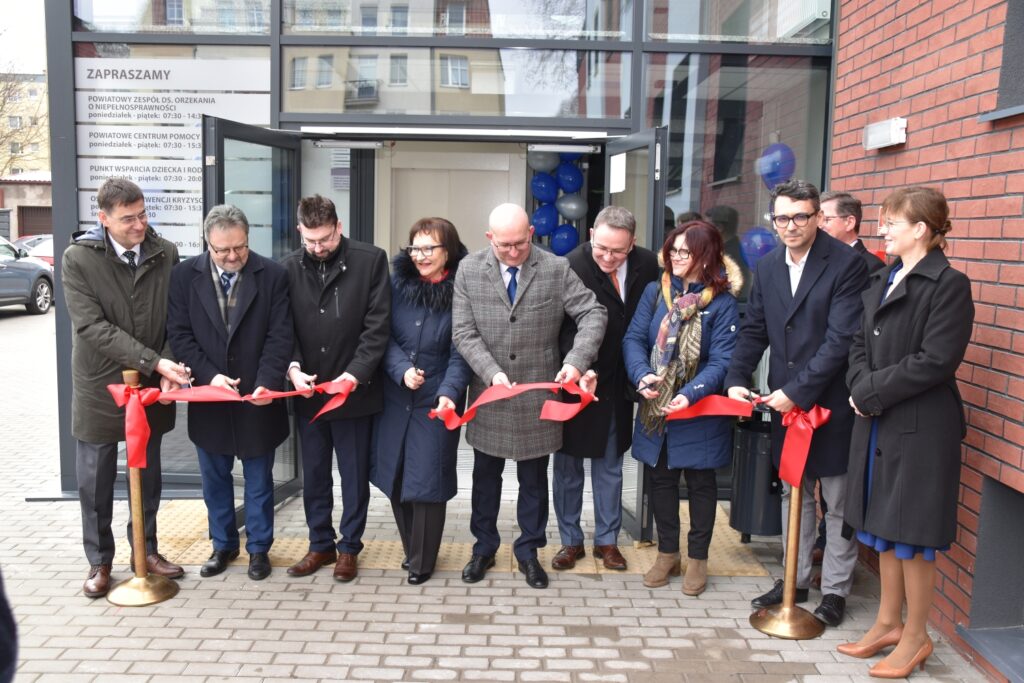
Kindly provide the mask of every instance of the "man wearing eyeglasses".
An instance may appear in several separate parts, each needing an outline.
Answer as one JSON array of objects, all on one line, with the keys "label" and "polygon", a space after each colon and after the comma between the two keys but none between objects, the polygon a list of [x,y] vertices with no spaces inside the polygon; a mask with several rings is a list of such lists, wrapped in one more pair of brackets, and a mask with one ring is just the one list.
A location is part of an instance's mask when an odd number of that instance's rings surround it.
[{"label": "man wearing eyeglasses", "polygon": [[[609,570],[626,570],[628,564],[616,545],[621,523],[622,458],[632,441],[633,388],[626,375],[622,353],[623,337],[646,285],[658,277],[657,257],[651,250],[636,246],[634,215],[624,208],[610,205],[598,212],[588,241],[567,254],[569,265],[607,310],[608,322],[597,358],[591,369],[598,375],[597,394],[598,400],[564,426],[562,448],[553,455],[553,501],[562,546],[550,563],[555,570],[571,569],[586,554],[581,520],[584,484],[584,459],[590,460],[595,522],[593,541],[594,556]],[[571,351],[577,329],[572,318],[565,318],[562,327],[559,347],[563,355]]]},{"label": "man wearing eyeglasses", "polygon": [[[297,390],[306,390],[318,382],[347,380],[357,386],[347,403],[309,424],[330,397],[321,394],[295,399],[302,453],[304,511],[309,532],[309,550],[287,573],[299,577],[313,574],[322,566],[334,564],[333,579],[346,583],[356,577],[369,503],[369,472],[372,417],[383,409],[383,388],[376,376],[389,340],[391,297],[387,257],[382,249],[344,237],[333,201],[318,194],[300,200],[297,215],[302,247],[286,256],[281,263],[288,269],[296,342],[287,376]],[[336,457],[341,482],[342,514],[337,532],[333,526],[332,452]]]},{"label": "man wearing eyeglasses", "polygon": [[238,207],[223,205],[212,208],[203,223],[208,250],[181,263],[172,273],[167,324],[169,342],[177,357],[190,367],[197,384],[224,388],[254,398],[251,402],[188,403],[188,435],[196,447],[213,548],[211,555],[199,572],[204,578],[219,574],[239,555],[240,541],[235,518],[233,468],[236,457],[241,463],[244,479],[244,506],[249,579],[259,581],[272,573],[268,552],[273,544],[274,496],[274,450],[289,436],[288,412],[284,402],[258,398],[269,390],[283,390],[286,371],[294,342],[286,271],[281,265],[249,249],[249,221]]},{"label": "man wearing eyeglasses", "polygon": [[841,192],[826,192],[821,194],[821,209],[822,213],[821,226],[829,235],[850,246],[864,259],[870,274],[884,267],[885,263],[876,255],[868,250],[859,239],[859,234],[862,217],[862,204],[860,200],[850,194]]},{"label": "man wearing eyeglasses", "polygon": [[[62,260],[63,289],[72,326],[72,434],[76,440],[76,468],[82,516],[83,544],[90,568],[82,593],[93,599],[108,594],[111,568],[115,550],[111,524],[119,442],[125,440],[124,409],[115,406],[105,386],[122,382],[121,371],[127,368],[139,370],[143,386],[170,389],[188,382],[187,367],[174,361],[166,337],[167,293],[172,268],[179,262],[176,245],[162,238],[149,226],[144,197],[138,185],[121,177],[106,180],[97,193],[100,225],[74,234]],[[147,571],[171,578],[182,577],[183,568],[166,560],[157,549],[156,520],[161,494],[161,466],[160,451],[162,435],[174,427],[174,406],[155,404],[145,409],[152,433],[147,448],[147,466],[142,471]],[[132,539],[132,527],[129,519],[128,540]]]},{"label": "man wearing eyeglasses", "polygon": [[[476,374],[470,382],[469,401],[474,401],[488,386],[538,382],[565,382],[579,380],[597,356],[607,317],[605,309],[562,258],[532,247],[533,228],[523,207],[505,203],[491,211],[487,236],[490,246],[463,259],[456,276],[453,309],[453,343]],[[477,583],[493,565],[501,542],[497,527],[505,460],[515,460],[519,484],[517,517],[521,533],[512,550],[528,585],[544,589],[549,581],[537,558],[537,549],[545,545],[548,510],[547,466],[550,454],[562,446],[562,424],[538,420],[543,402],[550,397],[542,392],[530,392],[510,399],[482,407],[467,428],[466,439],[474,449],[471,529],[476,541],[462,576],[465,583]],[[571,348],[565,354],[559,353],[559,331],[566,316],[578,326]]]},{"label": "man wearing eyeglasses", "polygon": [[[820,480],[822,495],[828,506],[826,517],[827,542],[823,562],[821,588],[823,596],[813,615],[826,624],[836,626],[842,621],[857,555],[855,542],[842,536],[845,480],[853,418],[845,382],[848,351],[862,312],[861,293],[867,284],[867,266],[856,252],[818,228],[822,217],[818,189],[807,181],[794,180],[778,185],[773,191],[770,217],[782,244],[758,261],[743,323],[725,382],[731,399],[750,399],[749,383],[766,347],[770,349],[767,404],[772,410],[772,444],[775,463],[778,467],[786,431],[781,416],[797,406],[806,411],[817,404],[832,411],[830,421],[814,433],[804,475],[796,586],[797,603],[807,601],[810,581],[815,528],[814,480]],[[778,579],[771,590],[751,601],[756,609],[782,603],[784,582]],[[783,548],[788,534],[788,487],[783,496]]]}]

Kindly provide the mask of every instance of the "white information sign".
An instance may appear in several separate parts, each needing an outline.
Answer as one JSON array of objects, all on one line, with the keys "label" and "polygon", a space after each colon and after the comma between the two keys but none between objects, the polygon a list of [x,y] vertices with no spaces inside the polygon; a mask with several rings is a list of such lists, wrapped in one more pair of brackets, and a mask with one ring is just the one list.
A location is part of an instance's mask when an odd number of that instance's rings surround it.
[{"label": "white information sign", "polygon": [[202,131],[200,122],[196,122],[191,126],[88,125],[80,124],[76,127],[77,135],[77,151],[79,156],[92,155],[99,155],[107,157],[135,157],[143,155],[167,158],[200,160],[202,156]]}]

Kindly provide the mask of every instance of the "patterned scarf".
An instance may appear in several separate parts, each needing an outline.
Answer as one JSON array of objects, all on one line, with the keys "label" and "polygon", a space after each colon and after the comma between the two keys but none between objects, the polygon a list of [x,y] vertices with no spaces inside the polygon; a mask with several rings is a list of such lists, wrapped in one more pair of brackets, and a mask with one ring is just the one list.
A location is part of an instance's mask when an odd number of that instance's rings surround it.
[{"label": "patterned scarf", "polygon": [[711,287],[706,287],[699,292],[679,293],[673,298],[671,274],[664,272],[661,282],[662,296],[668,311],[661,322],[655,344],[651,351],[650,362],[655,374],[663,380],[656,387],[659,394],[656,398],[642,402],[640,409],[641,422],[648,433],[662,432],[665,425],[665,417],[662,412],[676,394],[678,389],[695,376],[700,357],[701,341],[701,322],[698,312],[706,308],[715,295]]}]

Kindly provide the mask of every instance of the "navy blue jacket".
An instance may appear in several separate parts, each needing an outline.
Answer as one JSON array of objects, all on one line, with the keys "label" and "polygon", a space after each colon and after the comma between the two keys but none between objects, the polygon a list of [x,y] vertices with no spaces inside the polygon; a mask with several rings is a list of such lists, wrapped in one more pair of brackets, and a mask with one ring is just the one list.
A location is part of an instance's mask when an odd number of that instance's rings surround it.
[{"label": "navy blue jacket", "polygon": [[[444,502],[454,497],[457,490],[456,460],[461,429],[449,431],[440,420],[429,419],[428,414],[442,395],[450,398],[461,412],[472,371],[452,343],[452,303],[455,266],[441,283],[429,283],[422,280],[408,256],[401,252],[393,261],[390,337],[382,363],[384,409],[375,418],[370,481],[390,498],[408,502]],[[405,372],[413,366],[424,371],[424,384],[415,391],[408,389],[403,380]],[[400,493],[394,489],[400,471],[402,484]]]},{"label": "navy blue jacket", "polygon": [[[667,437],[668,467],[673,468],[711,469],[727,466],[731,460],[732,446],[732,418],[708,417],[669,421],[662,432],[649,433],[641,422],[638,409],[633,436],[632,457],[650,466],[656,466],[664,442]],[[686,396],[691,405],[709,395],[720,393],[736,340],[739,322],[737,300],[726,291],[715,297],[701,313],[701,350],[697,371],[693,379],[682,386],[676,393]],[[647,286],[624,338],[623,349],[627,373],[634,387],[638,385],[642,377],[653,372],[650,357],[661,323],[667,311],[661,292],[661,281],[654,281]],[[703,290],[704,284],[694,284],[689,291],[696,292]],[[682,280],[673,277],[673,285],[682,289]]]},{"label": "navy blue jacket", "polygon": [[[869,282],[866,262],[858,252],[819,229],[808,253],[796,294],[792,293],[785,256],[786,246],[781,244],[758,262],[740,334],[724,386],[750,387],[752,374],[766,348],[770,347],[768,391],[780,389],[799,407],[807,411],[817,404],[832,411],[830,421],[814,433],[807,462],[806,477],[813,478],[842,475],[846,472],[853,419],[845,377],[850,346],[858,328],[863,307],[861,294]],[[781,414],[772,411],[772,441],[774,461],[778,467],[786,430],[781,423]]]},{"label": "navy blue jacket", "polygon": [[[226,331],[212,277],[210,256],[207,252],[180,263],[172,270],[168,306],[168,339],[176,359],[191,368],[195,385],[207,385],[217,373],[240,379],[239,392],[244,395],[262,386],[272,390],[285,390],[285,377],[294,344],[293,329],[289,303],[287,272],[281,265],[252,252],[241,272],[231,335]],[[278,400],[262,407],[246,403],[190,403],[188,407],[188,435],[194,444],[213,454],[230,454],[241,458],[262,456],[273,452],[290,433],[285,401]]]}]

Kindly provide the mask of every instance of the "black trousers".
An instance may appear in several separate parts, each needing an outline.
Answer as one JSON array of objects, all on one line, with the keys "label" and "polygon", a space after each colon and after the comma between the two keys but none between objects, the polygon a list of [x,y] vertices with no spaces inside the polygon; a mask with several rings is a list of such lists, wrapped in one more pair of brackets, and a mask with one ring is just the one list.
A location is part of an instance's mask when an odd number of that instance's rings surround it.
[{"label": "black trousers", "polygon": [[426,574],[434,571],[444,530],[446,514],[446,502],[401,502],[401,495],[404,465],[404,460],[399,464],[393,490],[394,495],[390,500],[391,505],[409,567],[409,572],[417,574]]},{"label": "black trousers", "polygon": [[667,451],[663,447],[656,467],[648,468],[651,476],[651,500],[658,536],[659,553],[679,553],[680,545],[679,492],[680,475],[684,475],[687,486],[689,501],[690,527],[688,534],[688,556],[693,559],[706,560],[711,542],[717,509],[717,483],[714,469],[670,469],[667,465]]},{"label": "black trousers", "polygon": [[[549,510],[549,497],[547,471],[550,455],[538,458],[516,462],[519,487],[517,505],[517,520],[521,533],[513,544],[513,554],[519,562],[537,558],[537,548],[545,546],[547,541],[546,532]],[[473,555],[492,556],[497,553],[501,541],[497,526],[501,500],[502,476],[506,459],[489,455],[474,448],[474,467],[472,479],[471,513],[470,528],[475,540]]]}]

